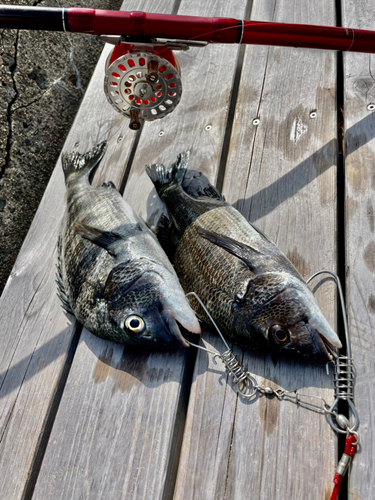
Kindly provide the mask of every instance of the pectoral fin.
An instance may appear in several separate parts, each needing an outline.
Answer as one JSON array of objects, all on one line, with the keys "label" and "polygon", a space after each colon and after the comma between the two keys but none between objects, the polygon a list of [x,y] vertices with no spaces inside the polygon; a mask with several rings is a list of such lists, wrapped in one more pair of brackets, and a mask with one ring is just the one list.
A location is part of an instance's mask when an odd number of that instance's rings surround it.
[{"label": "pectoral fin", "polygon": [[113,256],[116,257],[116,244],[124,238],[121,235],[114,232],[103,231],[99,229],[77,222],[73,225],[77,234],[104,249]]},{"label": "pectoral fin", "polygon": [[254,263],[250,259],[255,257],[256,258],[260,256],[261,252],[253,247],[242,243],[234,239],[227,236],[223,235],[207,230],[203,228],[197,228],[197,233],[204,238],[208,240],[212,243],[224,249],[236,257],[240,259],[249,267],[252,272],[255,272],[255,268]]}]

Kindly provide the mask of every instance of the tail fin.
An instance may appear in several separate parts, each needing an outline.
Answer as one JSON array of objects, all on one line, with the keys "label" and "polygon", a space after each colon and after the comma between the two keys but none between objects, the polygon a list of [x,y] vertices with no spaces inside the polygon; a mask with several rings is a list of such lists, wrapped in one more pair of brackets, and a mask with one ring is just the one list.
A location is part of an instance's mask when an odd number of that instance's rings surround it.
[{"label": "tail fin", "polygon": [[62,154],[62,165],[65,177],[65,183],[79,176],[89,175],[93,168],[97,166],[104,155],[107,148],[107,142],[104,141],[84,154],[80,154],[77,152],[73,152],[69,154]]},{"label": "tail fin", "polygon": [[188,163],[190,154],[188,150],[186,152],[179,154],[175,163],[168,168],[161,164],[152,164],[151,166],[147,165],[146,168],[146,172],[154,184],[156,189],[158,193],[162,186],[167,186],[173,182],[175,182],[179,185],[181,185],[186,173]]}]

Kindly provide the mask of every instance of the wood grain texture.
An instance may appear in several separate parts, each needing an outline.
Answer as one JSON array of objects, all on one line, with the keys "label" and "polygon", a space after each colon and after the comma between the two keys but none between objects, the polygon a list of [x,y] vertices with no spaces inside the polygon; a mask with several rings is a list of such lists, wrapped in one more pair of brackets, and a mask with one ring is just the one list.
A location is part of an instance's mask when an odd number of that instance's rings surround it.
[{"label": "wood grain texture", "polygon": [[[162,211],[162,205],[150,180],[145,172],[145,165],[149,163],[159,163],[172,164],[179,153],[187,150],[191,152],[189,168],[204,172],[213,182],[216,176],[226,124],[228,111],[238,52],[238,46],[212,44],[203,49],[193,48],[186,52],[177,55],[181,68],[183,89],[180,103],[175,110],[161,121],[146,123],[134,159],[131,177],[125,189],[125,197],[131,196],[141,187],[151,194],[147,197],[134,195],[131,199],[133,208],[154,227],[156,222]],[[178,13],[182,15],[192,15],[243,18],[246,8],[246,0],[234,0],[227,2],[211,0],[207,1],[199,0],[192,2],[182,0]]]},{"label": "wood grain texture", "polygon": [[[224,183],[224,196],[251,221],[255,222],[289,257],[305,278],[323,268],[335,270],[337,249],[336,242],[336,103],[335,99],[336,57],[334,53],[272,47],[247,47],[242,72]],[[289,403],[262,397],[250,403],[245,402],[222,380],[223,366],[213,366],[206,353],[199,352],[188,413],[188,417],[174,499],[239,499],[244,498],[271,499],[330,498],[336,461],[336,438],[324,416]],[[275,367],[269,356],[238,351],[244,365],[264,385],[299,391],[333,400],[333,379],[325,374],[324,368],[290,360],[280,360]],[[294,2],[254,1],[252,19],[319,24],[335,24],[334,2]],[[334,287],[328,282],[319,288],[316,295],[326,317],[334,324],[336,312]],[[224,346],[215,339],[215,345],[222,353]],[[316,118],[310,118],[310,112],[316,112]],[[257,117],[260,121],[257,126],[252,123]],[[208,337],[209,344],[215,337]]]},{"label": "wood grain texture", "polygon": [[[60,160],[59,160],[0,300],[0,323],[2,327],[0,355],[0,476],[9,480],[0,482],[0,496],[4,499],[14,500],[22,497],[43,438],[46,425],[68,356],[76,327],[72,317],[66,316],[57,297],[55,279],[57,257],[56,245],[59,228],[65,206],[65,188]],[[119,185],[134,138],[134,133],[128,129],[128,123],[108,105],[102,89],[103,69],[108,47],[98,63],[98,69],[93,77],[63,150],[69,152],[75,149],[84,152],[103,139],[110,141],[108,151],[97,172],[94,183],[100,184],[105,180],[112,180]]]},{"label": "wood grain texture", "polygon": [[[360,453],[356,453],[351,470],[349,498],[355,500],[369,500],[374,497],[375,487],[375,442],[374,437],[375,415],[375,401],[372,383],[375,372],[375,234],[375,202],[375,176],[374,172],[375,152],[375,115],[367,106],[375,102],[375,59],[373,55],[344,53],[345,92],[344,97],[345,136],[345,166],[346,214],[345,231],[346,235],[347,295],[347,312],[354,362],[356,369],[355,402],[360,416]],[[345,0],[342,4],[343,25],[355,28],[375,30],[373,3],[367,0],[357,2]]]},{"label": "wood grain texture", "polygon": [[186,353],[158,353],[142,352],[98,339],[85,331],[82,335],[51,436],[34,494],[32,499],[79,499],[84,498],[101,499],[161,499],[167,488],[169,460],[174,437],[174,423],[177,415],[181,416],[178,407]]},{"label": "wood grain texture", "polygon": [[[174,480],[179,454],[179,437],[183,430],[185,420],[181,390],[187,353],[172,353],[143,355],[123,347],[99,341],[84,330],[81,338],[47,448],[34,493],[33,499],[58,498],[72,499],[76,498],[149,499],[167,498],[173,491]],[[177,153],[200,139],[196,128],[202,113],[214,122],[216,129],[207,140],[206,153],[214,156],[211,167],[213,174],[217,163],[225,129],[226,115],[236,63],[237,47],[232,48],[233,59],[223,78],[213,76],[222,63],[221,49],[213,47],[179,57],[186,94],[197,95],[193,106],[182,99],[178,108],[161,122],[146,123],[142,132],[125,191],[124,197],[141,215],[146,216],[140,207],[150,198],[151,183],[146,181],[144,170],[146,162],[160,159],[165,152],[166,144],[170,148],[165,157],[166,161],[173,161]],[[182,2],[178,13],[243,17],[246,1],[237,0],[229,6],[225,3]],[[199,93],[203,81],[207,82],[209,78],[219,106]],[[174,2],[164,2],[159,5],[159,11],[170,12]],[[148,212],[152,220],[156,209],[149,204]],[[154,11],[158,6],[153,2],[147,10]],[[160,128],[166,131],[165,136],[159,137]],[[206,75],[208,63],[211,67]],[[176,142],[176,149],[172,137]]]}]

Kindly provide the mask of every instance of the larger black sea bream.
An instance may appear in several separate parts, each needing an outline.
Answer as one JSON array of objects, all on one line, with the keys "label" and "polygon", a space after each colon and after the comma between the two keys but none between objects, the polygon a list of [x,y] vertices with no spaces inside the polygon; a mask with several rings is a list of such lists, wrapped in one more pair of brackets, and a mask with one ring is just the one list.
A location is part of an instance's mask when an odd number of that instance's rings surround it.
[{"label": "larger black sea bream", "polygon": [[157,240],[141,218],[137,216],[111,182],[95,189],[89,184],[89,174],[102,158],[106,148],[106,143],[102,143],[84,155],[76,153],[63,156],[62,161],[67,191],[67,206],[58,245],[59,254],[58,277],[59,291],[65,307],[90,331],[100,337],[118,342],[152,347],[189,346],[180,332],[178,323],[191,332],[200,333],[199,323],[187,300],[172,266]]},{"label": "larger black sea bream", "polygon": [[[312,293],[296,269],[280,250],[262,233],[247,221],[234,207],[230,206],[204,176],[189,174],[188,182],[184,181],[189,154],[184,152],[169,169],[160,164],[145,168],[168,210],[170,221],[163,220],[158,231],[159,240],[174,264],[178,276],[185,292],[195,291],[201,299],[226,338],[241,345],[274,351],[295,352],[323,361],[331,359],[331,349],[341,347],[339,339],[322,314]],[[193,299],[194,308],[203,315],[197,301]]]}]

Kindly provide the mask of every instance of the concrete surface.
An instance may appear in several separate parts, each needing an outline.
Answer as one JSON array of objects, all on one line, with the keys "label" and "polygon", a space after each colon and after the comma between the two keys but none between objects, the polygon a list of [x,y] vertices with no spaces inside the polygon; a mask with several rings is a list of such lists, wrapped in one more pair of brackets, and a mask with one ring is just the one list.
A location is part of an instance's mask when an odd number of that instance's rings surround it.
[{"label": "concrete surface", "polygon": [[[0,33],[0,295],[3,289],[43,194],[64,142],[66,136],[70,128],[103,46],[96,38],[89,35],[2,29]],[[114,10],[120,8],[122,0],[61,0],[60,7],[88,7]],[[26,2],[2,0],[3,4],[18,4],[59,7],[58,1]],[[70,60],[71,47],[69,39],[73,45],[75,70]]]}]

